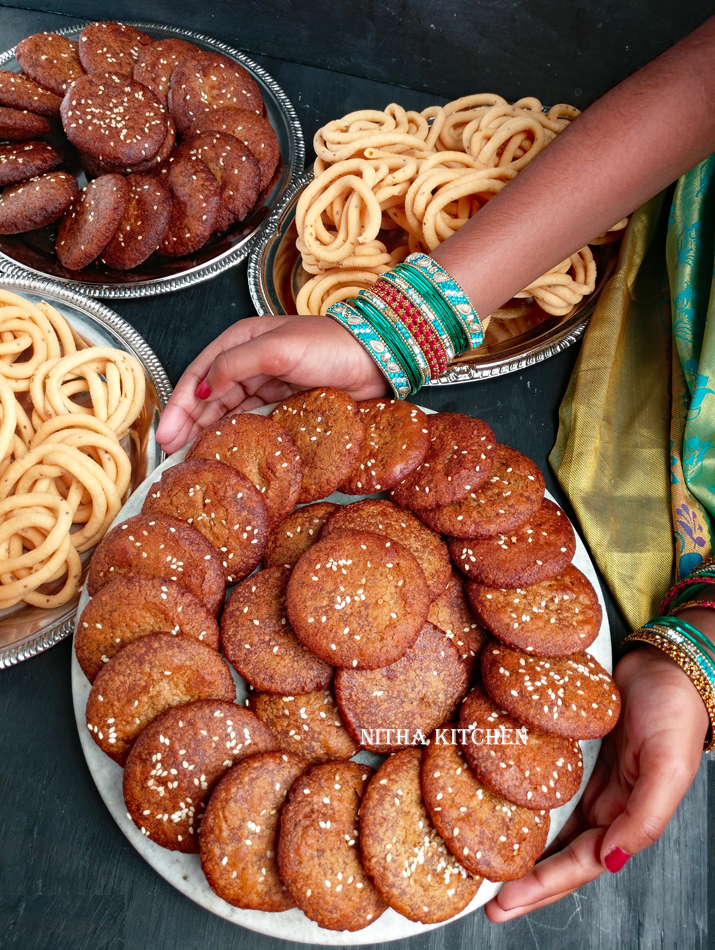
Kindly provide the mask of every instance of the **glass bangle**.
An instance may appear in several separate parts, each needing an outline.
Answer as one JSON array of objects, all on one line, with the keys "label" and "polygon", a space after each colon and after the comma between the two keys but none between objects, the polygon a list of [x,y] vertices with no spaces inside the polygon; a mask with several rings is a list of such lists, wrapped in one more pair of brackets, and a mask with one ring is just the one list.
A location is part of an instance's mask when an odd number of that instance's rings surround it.
[{"label": "glass bangle", "polygon": [[446,371],[448,364],[448,357],[441,338],[431,323],[397,287],[387,281],[378,280],[367,291],[368,298],[378,297],[407,328],[420,347],[429,366],[431,379],[439,377]]},{"label": "glass bangle", "polygon": [[696,646],[689,640],[676,631],[658,624],[650,627],[646,625],[640,630],[646,630],[657,631],[660,635],[676,645],[687,653],[695,663],[696,662],[702,673],[707,679],[715,692],[715,664]]},{"label": "glass bangle", "polygon": [[379,278],[391,284],[404,294],[407,298],[431,323],[437,332],[445,348],[450,362],[457,355],[464,351],[463,340],[457,335],[452,336],[430,306],[414,288],[395,271],[388,271]]},{"label": "glass bangle", "polygon": [[398,363],[388,345],[367,321],[356,311],[346,303],[339,302],[328,308],[327,315],[338,322],[346,328],[366,350],[388,381],[396,397],[403,400],[410,395],[411,388],[410,383],[403,368]]},{"label": "glass bangle", "polygon": [[707,600],[690,600],[679,603],[675,609],[672,612],[676,610],[681,610],[694,608],[699,609],[698,608],[715,610],[715,601]]},{"label": "glass bangle", "polygon": [[421,366],[407,341],[401,333],[399,328],[373,306],[362,295],[354,298],[349,298],[348,303],[356,309],[389,346],[398,362],[403,366],[413,393],[418,391],[425,381]]},{"label": "glass bangle", "polygon": [[456,354],[455,343],[448,334],[442,322],[416,291],[402,278],[393,271],[383,273],[376,283],[382,282],[389,288],[402,293],[412,305],[430,321],[444,347],[450,361]]},{"label": "glass bangle", "polygon": [[689,678],[699,693],[706,707],[710,724],[704,743],[704,751],[711,751],[715,744],[715,692],[708,678],[702,671],[699,665],[679,646],[657,631],[640,629],[628,635],[623,642],[624,646],[640,642],[654,646],[672,658],[683,670]]},{"label": "glass bangle", "polygon": [[661,609],[664,614],[670,613],[677,605],[677,603],[686,597],[690,598],[695,593],[703,593],[708,590],[709,586],[715,585],[715,576],[712,577],[704,573],[696,576],[690,575],[675,584],[665,596]]},{"label": "glass bangle", "polygon": [[427,276],[438,290],[443,293],[450,304],[465,322],[467,327],[467,332],[473,348],[482,344],[484,337],[484,332],[480,318],[468,297],[454,278],[433,258],[418,252],[410,255],[405,259],[405,263],[415,267]]},{"label": "glass bangle", "polygon": [[471,335],[463,317],[459,315],[451,304],[418,269],[404,263],[397,265],[396,270],[408,283],[412,285],[439,315],[451,336],[464,340],[460,345],[460,353],[472,347]]},{"label": "glass bangle", "polygon": [[664,627],[671,630],[677,631],[679,635],[687,639],[700,649],[710,650],[715,656],[715,646],[706,635],[702,633],[699,629],[678,617],[664,616],[666,617],[657,617],[642,626],[647,628],[651,625],[656,625]]},{"label": "glass bangle", "polygon": [[712,656],[707,651],[713,649],[705,637],[706,642],[701,644],[697,629],[688,624],[684,624],[688,629],[681,629],[676,625],[663,623],[664,619],[675,619],[673,618],[656,618],[643,625],[642,629],[654,629],[658,628],[661,632],[668,631],[670,638],[682,646],[689,645],[697,654],[699,664],[715,685],[715,662]]},{"label": "glass bangle", "polygon": [[356,298],[352,298],[357,304],[368,308],[368,318],[381,319],[387,323],[394,333],[398,333],[411,354],[414,366],[419,374],[419,381],[415,392],[419,390],[430,378],[429,368],[423,353],[416,341],[412,336],[407,328],[392,310],[385,305],[378,297],[372,297],[368,291],[362,289]]}]

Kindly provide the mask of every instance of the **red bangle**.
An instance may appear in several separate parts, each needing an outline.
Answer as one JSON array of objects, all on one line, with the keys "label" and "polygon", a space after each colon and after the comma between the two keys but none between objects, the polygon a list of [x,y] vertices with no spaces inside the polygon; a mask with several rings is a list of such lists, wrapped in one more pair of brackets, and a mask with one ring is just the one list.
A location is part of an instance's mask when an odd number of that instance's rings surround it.
[{"label": "red bangle", "polygon": [[413,303],[393,285],[379,278],[369,290],[391,309],[405,326],[418,344],[424,355],[430,371],[431,378],[435,378],[443,374],[447,368],[448,360],[446,351],[437,333],[430,323]]},{"label": "red bangle", "polygon": [[686,577],[674,585],[666,595],[663,602],[661,610],[662,615],[668,614],[670,605],[675,597],[683,590],[690,586],[701,584],[715,584],[715,578],[707,576],[700,576],[696,575]]}]

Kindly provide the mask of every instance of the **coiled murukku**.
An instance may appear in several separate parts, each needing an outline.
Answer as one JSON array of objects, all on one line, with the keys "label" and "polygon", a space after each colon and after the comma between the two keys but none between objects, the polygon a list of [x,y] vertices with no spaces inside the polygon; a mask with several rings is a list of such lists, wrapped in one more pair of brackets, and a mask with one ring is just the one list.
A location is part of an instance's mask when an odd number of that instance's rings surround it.
[{"label": "coiled murukku", "polygon": [[[329,306],[370,287],[379,275],[413,251],[431,252],[466,223],[580,114],[576,107],[558,103],[545,112],[539,99],[526,96],[514,103],[490,92],[461,97],[443,106],[431,106],[420,112],[408,111],[394,102],[383,110],[360,110],[327,123],[315,133],[314,179],[303,191],[296,207],[297,246],[302,258],[305,281],[295,300],[298,314],[324,314]],[[588,246],[525,288],[520,297],[530,296],[550,315],[565,315],[595,288],[596,266]],[[628,218],[591,242],[601,244],[620,238]]]},{"label": "coiled murukku", "polygon": [[19,295],[0,289],[0,610],[22,602],[45,608],[62,606],[78,592],[82,571],[81,554],[90,550],[101,540],[120,508],[131,484],[131,459],[120,443],[144,408],[146,383],[143,368],[133,355],[114,348],[88,346],[57,310],[44,300],[36,304]]}]

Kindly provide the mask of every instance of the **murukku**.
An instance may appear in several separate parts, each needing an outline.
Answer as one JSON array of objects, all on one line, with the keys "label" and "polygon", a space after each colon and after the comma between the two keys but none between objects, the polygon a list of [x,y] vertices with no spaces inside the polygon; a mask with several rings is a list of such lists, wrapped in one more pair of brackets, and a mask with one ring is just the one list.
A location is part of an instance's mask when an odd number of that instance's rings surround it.
[{"label": "murukku", "polygon": [[120,439],[135,435],[131,427],[144,408],[146,382],[142,367],[132,355],[110,347],[90,347],[55,308],[45,301],[35,304],[20,295],[0,289],[0,610],[22,602],[44,608],[61,607],[78,592],[82,571],[81,554],[89,551],[102,539],[131,486],[131,463]]},{"label": "murukku", "polygon": [[[491,92],[460,97],[444,106],[432,106],[416,113],[391,102],[384,111],[363,109],[327,123],[315,133],[314,178],[300,196],[296,211],[297,245],[308,278],[296,298],[297,313],[325,314],[329,306],[370,287],[379,275],[412,252],[431,252],[466,223],[580,114],[576,107],[561,103],[545,111],[538,97],[524,97],[513,103]],[[550,315],[564,315],[595,288],[595,261],[586,247],[531,284],[519,296],[532,298]],[[600,244],[619,239],[627,218],[591,243]]]},{"label": "murukku", "polygon": [[515,295],[518,298],[533,297],[545,311],[554,315],[565,315],[587,295],[594,291],[596,279],[596,266],[590,247],[585,247],[549,272],[531,283],[525,290]]}]

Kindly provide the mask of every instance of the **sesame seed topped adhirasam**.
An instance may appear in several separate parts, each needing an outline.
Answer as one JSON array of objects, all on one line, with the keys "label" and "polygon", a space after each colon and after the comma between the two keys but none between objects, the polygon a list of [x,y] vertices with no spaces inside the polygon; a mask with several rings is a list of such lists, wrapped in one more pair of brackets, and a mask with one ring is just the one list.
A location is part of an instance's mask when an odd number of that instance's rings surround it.
[{"label": "sesame seed topped adhirasam", "polygon": [[450,850],[461,864],[473,873],[482,875],[491,881],[515,880],[524,876],[539,858],[546,843],[550,822],[549,811],[527,809],[510,802],[485,787],[471,771],[459,745],[451,742],[438,743],[434,734],[423,755],[421,779],[425,803],[435,825]]},{"label": "sesame seed topped adhirasam", "polygon": [[127,760],[123,780],[124,801],[131,818],[144,835],[163,847],[185,853],[198,853],[201,823],[208,800],[218,782],[233,765],[247,756],[274,749],[275,744],[271,733],[251,712],[231,701],[214,699],[201,699],[168,709],[150,722],[134,744]]},{"label": "sesame seed topped adhirasam", "polygon": [[545,499],[537,510],[521,527],[484,539],[449,538],[448,545],[453,562],[468,576],[487,586],[501,588],[527,587],[557,575],[571,562],[575,552],[575,536],[572,526],[563,511],[549,499]]},{"label": "sesame seed topped adhirasam", "polygon": [[362,450],[351,473],[341,485],[340,490],[348,494],[367,494],[392,489],[415,470],[424,460],[431,446],[429,417],[419,408],[409,403],[383,398],[359,402],[359,409],[366,428]]},{"label": "sesame seed topped adhirasam", "polygon": [[[466,698],[460,710],[460,728],[466,730],[462,747],[468,763],[479,780],[490,789],[513,803],[534,809],[550,809],[565,804],[579,789],[583,773],[583,762],[579,744],[576,740],[558,736],[548,735],[527,729],[523,724],[500,709],[481,686],[476,686]],[[488,729],[493,736],[500,729],[504,742],[489,742]],[[516,730],[520,730],[526,740],[523,744],[516,736]]]},{"label": "sesame seed topped adhirasam", "polygon": [[200,840],[202,868],[211,887],[222,898],[235,906],[278,913],[295,905],[279,876],[276,855],[282,807],[289,789],[305,769],[306,763],[294,754],[275,752],[254,754],[243,760],[224,777],[212,796],[203,822]]},{"label": "sesame seed topped adhirasam", "polygon": [[426,619],[430,600],[428,587],[421,569],[415,558],[404,546],[381,535],[363,531],[343,531],[322,538],[304,554],[293,569],[287,589],[288,616],[296,634],[310,651],[333,665],[363,669],[376,669],[396,661],[414,644]]},{"label": "sesame seed topped adhirasam", "polygon": [[420,779],[422,753],[415,747],[398,752],[386,759],[370,782],[361,807],[361,844],[364,863],[378,890],[394,909],[409,919],[426,923],[437,923],[450,919],[466,907],[474,897],[481,883],[481,877],[469,874],[455,859],[436,830],[423,801]]},{"label": "sesame seed topped adhirasam", "polygon": [[620,713],[620,695],[612,678],[594,658],[585,652],[566,657],[545,657],[533,656],[494,642],[482,654],[482,672],[484,684],[491,697],[506,711],[529,727],[545,733],[581,739],[599,738],[613,729]]},{"label": "sesame seed topped adhirasam", "polygon": [[573,654],[587,649],[596,638],[601,625],[602,613],[595,590],[583,573],[570,564],[557,576],[528,587],[506,590],[483,586],[474,581],[468,581],[466,587],[467,595],[474,610],[484,623],[499,640],[519,650],[541,656]]},{"label": "sesame seed topped adhirasam", "polygon": [[513,529],[524,523],[540,507],[544,494],[544,480],[537,466],[523,454],[498,443],[494,464],[489,475],[479,488],[471,492],[461,501],[442,507],[420,510],[420,517],[434,529],[451,536],[474,538],[490,537]]},{"label": "sesame seed topped adhirasam", "polygon": [[353,762],[317,765],[293,784],[282,813],[278,852],[280,874],[296,903],[308,917],[327,929],[357,931],[374,922],[388,906],[375,889],[363,866],[360,855],[358,814],[366,786],[373,773],[372,768]]},{"label": "sesame seed topped adhirasam", "polygon": [[417,510],[451,504],[460,500],[483,483],[491,472],[496,450],[496,439],[490,427],[481,420],[458,413],[439,413],[430,416],[429,425],[431,442],[429,451],[423,462],[398,486],[393,490],[392,497],[397,504]]},{"label": "sesame seed topped adhirasam", "polygon": [[335,491],[352,469],[359,455],[365,435],[365,429],[357,403],[346,393],[332,388],[322,388],[297,393],[278,403],[270,417],[290,432],[300,452],[304,467],[303,480],[299,503],[304,504],[323,499]]}]

